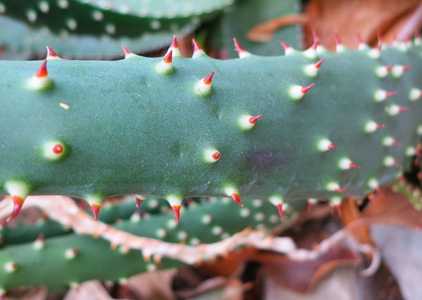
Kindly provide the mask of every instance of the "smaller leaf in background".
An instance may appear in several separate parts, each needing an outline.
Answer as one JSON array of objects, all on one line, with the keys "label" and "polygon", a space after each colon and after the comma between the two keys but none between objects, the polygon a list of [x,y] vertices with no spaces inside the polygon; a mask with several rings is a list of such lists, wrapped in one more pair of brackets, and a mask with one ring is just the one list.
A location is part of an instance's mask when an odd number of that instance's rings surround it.
[{"label": "smaller leaf in background", "polygon": [[134,276],[129,278],[122,286],[122,291],[120,291],[123,295],[119,294],[119,297],[126,296],[123,294],[129,294],[135,296],[134,299],[143,299],[166,300],[172,300],[176,299],[173,292],[172,287],[172,283],[176,270],[169,270],[165,271],[161,271],[149,272]]},{"label": "smaller leaf in background", "polygon": [[290,259],[284,256],[267,254],[265,255],[258,256],[257,260],[263,263],[263,272],[280,285],[294,291],[301,292],[308,292],[318,283],[330,273],[338,268],[348,266],[358,266],[361,262],[360,256],[346,246],[338,244],[331,248],[322,255],[318,256],[313,260],[309,260],[299,261]]},{"label": "smaller leaf in background", "polygon": [[348,198],[341,203],[340,210],[340,216],[343,223],[356,240],[364,244],[373,244],[369,232],[369,230],[366,224],[362,224],[359,226],[347,226],[353,224],[358,221],[362,218],[361,213],[358,209],[357,200],[358,199]]},{"label": "smaller leaf in background", "polygon": [[272,40],[275,32],[282,29],[287,26],[302,25],[306,23],[307,19],[305,15],[301,14],[293,15],[283,16],[278,18],[272,19],[262,23],[258,24],[249,31],[247,35],[248,39],[255,42],[268,42]]},{"label": "smaller leaf in background", "polygon": [[[249,31],[255,26],[273,19],[285,16],[297,15],[300,11],[301,3],[297,0],[242,0],[235,3],[230,9],[226,10],[212,30],[211,41],[212,48],[227,51],[227,57],[238,57],[233,48],[232,38],[236,37],[240,44],[248,51],[254,54],[265,55],[280,55],[282,51],[279,44],[281,38],[296,48],[301,48],[302,38],[300,27],[291,22],[287,23],[293,26],[281,27],[275,30],[269,41],[268,38],[264,43],[260,42],[252,41],[247,37]],[[282,24],[286,25],[285,20]]]},{"label": "smaller leaf in background", "polygon": [[402,300],[399,289],[392,275],[387,269],[383,267],[373,277],[364,277],[359,274],[355,268],[344,268],[338,269],[326,278],[309,293],[304,294],[300,293],[280,287],[274,279],[270,278],[265,282],[264,290],[265,292],[264,300],[271,300],[275,299],[286,300],[372,300]]},{"label": "smaller leaf in background", "polygon": [[238,280],[234,279],[223,279],[219,277],[214,277],[216,278],[209,279],[205,281],[194,290],[190,292],[179,293],[180,299],[193,300],[216,300],[214,299],[223,300],[242,300],[244,299],[243,295],[245,290],[251,286],[248,284],[244,284]]},{"label": "smaller leaf in background", "polygon": [[216,276],[223,276],[227,277],[232,275],[241,268],[242,268],[245,263],[253,257],[257,252],[257,250],[250,248],[242,248],[227,254],[227,255],[218,259],[213,262],[207,263],[207,262],[200,265],[202,269]]},{"label": "smaller leaf in background", "polygon": [[363,212],[361,221],[370,224],[390,224],[401,225],[413,228],[422,228],[422,211],[417,211],[407,199],[402,194],[394,192],[391,188],[383,188],[370,196],[370,202],[367,208]]}]

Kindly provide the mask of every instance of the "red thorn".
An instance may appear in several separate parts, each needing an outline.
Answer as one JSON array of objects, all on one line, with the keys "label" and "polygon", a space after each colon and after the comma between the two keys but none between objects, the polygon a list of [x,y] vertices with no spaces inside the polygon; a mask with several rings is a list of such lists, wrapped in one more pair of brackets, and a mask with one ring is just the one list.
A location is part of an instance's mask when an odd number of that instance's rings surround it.
[{"label": "red thorn", "polygon": [[406,72],[410,71],[411,70],[411,66],[409,65],[403,65],[403,71]]},{"label": "red thorn", "polygon": [[335,150],[337,146],[335,145],[337,144],[332,143],[328,145],[328,151],[330,151]]},{"label": "red thorn", "polygon": [[349,167],[351,168],[349,169],[356,169],[360,168],[360,165],[354,162],[351,162]]},{"label": "red thorn", "polygon": [[47,60],[44,60],[40,67],[39,68],[36,74],[36,77],[41,78],[47,77],[48,75],[47,64]]},{"label": "red thorn", "polygon": [[302,90],[301,90],[303,94],[307,94],[315,85],[315,83],[312,83],[307,86],[302,87]]},{"label": "red thorn", "polygon": [[234,202],[238,205],[242,207],[243,207],[243,204],[240,196],[239,193],[235,192],[231,194],[231,197],[233,201]]},{"label": "red thorn", "polygon": [[59,154],[63,153],[64,149],[63,145],[59,144],[55,144],[57,145],[54,145],[52,150],[54,154]]},{"label": "red thorn", "polygon": [[176,223],[179,224],[181,215],[181,205],[172,205],[171,208],[173,212]]},{"label": "red thorn", "polygon": [[126,47],[122,47],[122,50],[125,57],[131,54],[131,51]]},{"label": "red thorn", "polygon": [[322,58],[314,64],[315,68],[320,69],[321,65],[324,63],[325,59],[323,58]]},{"label": "red thorn", "polygon": [[192,39],[193,51],[194,53],[202,50],[201,46],[199,44],[196,40],[195,38]]},{"label": "red thorn", "polygon": [[281,220],[283,219],[285,215],[285,211],[284,206],[282,203],[280,203],[276,205],[277,212],[280,219]]},{"label": "red thorn", "polygon": [[392,97],[397,95],[397,92],[395,91],[387,91],[386,93],[386,97]]},{"label": "red thorn", "polygon": [[292,47],[286,42],[282,40],[280,42],[281,47],[286,51],[288,49]]},{"label": "red thorn", "polygon": [[143,198],[139,196],[135,196],[135,205],[138,210],[140,209],[144,200]]},{"label": "red thorn", "polygon": [[97,203],[94,203],[90,204],[91,211],[93,216],[95,220],[98,220],[98,218],[100,214],[101,208],[102,208],[101,204]]},{"label": "red thorn", "polygon": [[340,187],[334,190],[334,191],[338,193],[344,193],[346,190],[346,188],[342,187]]},{"label": "red thorn", "polygon": [[222,155],[221,154],[219,151],[214,151],[211,155],[212,158],[216,161],[220,160]]},{"label": "red thorn", "polygon": [[236,38],[233,38],[234,47],[236,52],[239,54],[246,51],[239,43]]},{"label": "red thorn", "polygon": [[10,197],[13,202],[13,206],[12,213],[8,216],[4,222],[4,225],[9,223],[15,219],[20,213],[24,203],[25,199],[19,196],[10,196]]},{"label": "red thorn", "polygon": [[207,85],[211,85],[212,83],[213,77],[214,79],[215,72],[212,72],[210,73],[205,77],[202,79],[204,84]]},{"label": "red thorn", "polygon": [[171,48],[178,48],[178,41],[176,35],[173,35],[171,44]]},{"label": "red thorn", "polygon": [[262,119],[262,115],[257,115],[255,116],[251,116],[249,119],[249,121],[250,123],[255,125],[258,120]]},{"label": "red thorn", "polygon": [[401,106],[399,108],[399,112],[407,112],[409,109],[407,107]]},{"label": "red thorn", "polygon": [[377,129],[381,129],[385,128],[385,124],[381,123],[377,123]]},{"label": "red thorn", "polygon": [[56,51],[52,48],[48,46],[46,47],[47,49],[47,58],[59,58],[59,57]]},{"label": "red thorn", "polygon": [[173,51],[171,50],[169,50],[165,55],[163,58],[164,62],[167,64],[172,64],[173,58],[173,53],[172,55]]}]

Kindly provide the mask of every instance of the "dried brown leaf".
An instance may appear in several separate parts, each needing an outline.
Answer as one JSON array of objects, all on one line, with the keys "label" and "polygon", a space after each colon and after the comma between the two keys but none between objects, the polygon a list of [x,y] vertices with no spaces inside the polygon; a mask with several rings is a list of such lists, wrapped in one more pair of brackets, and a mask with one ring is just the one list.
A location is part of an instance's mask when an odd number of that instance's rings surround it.
[{"label": "dried brown leaf", "polygon": [[136,296],[135,300],[136,299],[151,299],[170,300],[174,300],[175,298],[174,294],[171,287],[172,281],[176,271],[174,270],[168,270],[164,271],[149,272],[134,276],[128,279],[123,288],[127,288],[131,294]]},{"label": "dried brown leaf", "polygon": [[89,281],[71,289],[65,296],[64,300],[88,300],[86,299],[93,300],[112,300],[112,299],[107,291],[101,283],[97,281]]},{"label": "dried brown leaf", "polygon": [[394,192],[392,189],[387,187],[382,189],[371,195],[368,207],[363,211],[361,219],[349,225],[352,226],[356,226],[355,223],[359,224],[361,222],[371,225],[372,224],[389,224],[402,225],[415,228],[422,228],[422,211],[417,211],[411,204],[402,194]]},{"label": "dried brown leaf", "polygon": [[[379,34],[383,39],[400,19],[411,14],[416,8],[420,4],[420,0],[408,0],[404,1],[390,0],[310,0],[305,10],[308,20],[308,24],[306,32],[306,46],[312,45],[312,31],[314,30],[318,35],[322,44],[331,50],[335,49],[335,35],[338,34],[346,45],[354,48],[358,43],[357,34],[360,34],[362,40],[375,46]],[[389,40],[392,37],[388,36]]]},{"label": "dried brown leaf", "polygon": [[332,247],[326,252],[312,260],[300,261],[293,260],[288,257],[272,254],[261,254],[255,258],[264,264],[263,272],[275,279],[280,285],[299,292],[306,292],[313,288],[318,282],[337,268],[347,266],[356,266],[361,263],[360,256],[349,248],[343,245],[337,244]]}]

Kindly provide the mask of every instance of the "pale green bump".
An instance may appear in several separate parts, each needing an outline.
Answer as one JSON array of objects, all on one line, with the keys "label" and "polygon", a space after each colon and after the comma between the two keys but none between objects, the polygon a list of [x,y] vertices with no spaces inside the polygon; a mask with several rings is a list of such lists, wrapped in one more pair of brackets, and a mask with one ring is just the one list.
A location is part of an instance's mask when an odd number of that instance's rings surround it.
[{"label": "pale green bump", "polygon": [[9,195],[18,196],[22,198],[26,198],[29,194],[31,189],[30,184],[25,181],[19,180],[9,180],[5,182],[4,187],[5,190]]}]

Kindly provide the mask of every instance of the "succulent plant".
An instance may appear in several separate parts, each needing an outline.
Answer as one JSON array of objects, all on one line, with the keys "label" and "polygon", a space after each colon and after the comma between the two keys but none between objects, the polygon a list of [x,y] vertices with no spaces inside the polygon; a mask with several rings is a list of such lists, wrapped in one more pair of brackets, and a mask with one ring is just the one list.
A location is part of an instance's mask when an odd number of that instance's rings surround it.
[{"label": "succulent plant", "polygon": [[[137,53],[142,52],[143,53],[166,47],[170,42],[174,33],[168,32],[161,32],[145,34],[139,37],[114,37],[106,35],[97,36],[95,35],[85,35],[70,33],[56,33],[52,32],[47,28],[34,28],[24,22],[4,16],[0,16],[0,27],[5,29],[0,32],[0,45],[3,50],[0,58],[5,59],[25,59],[42,58],[45,54],[45,46],[48,45],[59,51],[64,57],[71,58],[92,59],[117,58],[122,56],[121,48],[126,47]],[[180,29],[177,33],[182,35],[193,31],[197,27],[192,24]],[[15,36],[19,36],[18,40]]]},{"label": "succulent plant", "polygon": [[[74,233],[46,238],[38,238],[33,241],[15,245],[10,245],[0,250],[0,285],[4,291],[11,288],[22,286],[35,286],[46,285],[52,290],[61,289],[91,279],[111,280],[123,282],[128,277],[136,273],[177,266],[182,264],[176,260],[147,254],[114,246],[101,239],[80,235]],[[249,202],[241,209],[237,209],[229,199],[211,199],[201,201],[201,205],[193,203],[186,210],[184,220],[181,224],[177,225],[170,213],[164,213],[154,214],[142,220],[136,213],[132,218],[115,224],[116,228],[141,236],[164,240],[173,243],[182,243],[199,247],[206,247],[205,243],[211,243],[219,241],[248,227],[261,229],[270,228],[278,223],[278,218],[270,203],[255,199]],[[203,257],[204,261],[211,258]]]},{"label": "succulent plant", "polygon": [[35,0],[25,1],[4,0],[0,1],[0,12],[7,15],[24,21],[34,26],[44,26],[57,33],[68,32],[77,34],[106,35],[115,36],[138,37],[147,32],[176,31],[192,22],[199,24],[201,20],[209,17],[232,4],[233,0],[205,0],[195,1],[191,0],[173,1],[155,1],[151,0],[135,1],[120,0],[107,2],[96,0]]},{"label": "succulent plant", "polygon": [[235,58],[237,55],[232,46],[231,42],[231,38],[235,36],[241,44],[254,54],[269,56],[270,55],[279,55],[279,41],[281,39],[296,48],[301,47],[302,33],[301,29],[299,25],[293,25],[276,30],[270,40],[263,42],[256,42],[248,39],[248,34],[255,26],[272,19],[294,15],[300,13],[301,3],[296,0],[286,0],[281,2],[277,0],[242,0],[235,1],[233,5],[224,11],[213,23],[212,31],[209,35],[211,44],[213,49],[220,49],[231,58]]},{"label": "succulent plant", "polygon": [[[241,205],[241,194],[268,200],[282,210],[287,206],[301,210],[309,199],[329,198],[336,204],[345,195],[361,196],[380,185],[392,181],[408,163],[407,156],[412,156],[421,131],[421,113],[418,65],[419,46],[407,42],[382,49],[345,50],[339,44],[340,53],[328,53],[317,47],[301,52],[286,48],[287,55],[280,57],[256,57],[237,46],[241,59],[224,61],[211,59],[198,49],[191,60],[171,55],[178,50],[173,45],[163,58],[145,58],[127,52],[126,59],[118,61],[74,61],[59,59],[54,52],[43,62],[5,62],[1,63],[4,79],[0,84],[3,96],[14,101],[4,101],[0,122],[3,128],[14,127],[2,136],[0,180],[4,183],[3,190],[13,198],[18,210],[28,194],[57,194],[78,196],[85,199],[98,211],[104,196],[119,194],[150,194],[165,198],[178,215],[182,199],[191,197],[228,196]],[[365,78],[365,86],[360,86],[361,78]]]},{"label": "succulent plant", "polygon": [[[2,229],[2,248],[0,252],[0,287],[5,291],[15,287],[45,285],[54,290],[91,279],[125,281],[128,276],[139,272],[176,266],[190,262],[189,257],[161,255],[160,248],[179,243],[201,255],[201,260],[214,259],[202,253],[213,243],[227,239],[250,227],[260,229],[270,228],[315,202],[326,199],[335,207],[347,196],[362,197],[382,185],[394,183],[395,189],[407,195],[417,209],[421,207],[420,194],[396,179],[408,170],[422,136],[422,97],[421,38],[372,48],[362,43],[358,49],[348,49],[338,41],[335,52],[328,52],[316,41],[308,50],[297,50],[282,41],[285,55],[269,57],[257,56],[247,51],[234,39],[238,59],[220,60],[209,57],[195,39],[192,59],[182,57],[175,37],[163,57],[151,58],[139,56],[124,47],[124,59],[113,61],[63,59],[52,47],[47,47],[47,58],[40,61],[2,61],[0,127],[0,192],[13,203],[13,210],[3,225],[7,224],[18,216],[28,195],[61,195],[86,199],[95,218],[114,227],[86,218],[94,224],[159,243],[155,252],[142,252],[113,244],[104,236],[91,237],[50,220],[36,225],[19,224]],[[169,1],[119,1],[107,2],[92,0],[24,1],[0,0],[1,23],[14,30],[0,35],[0,41],[17,53],[40,53],[32,49],[47,39],[54,44],[62,42],[64,56],[86,58],[81,49],[91,47],[93,56],[107,56],[129,41],[139,50],[167,43],[173,31],[190,32],[212,18],[223,15],[219,24],[230,32],[245,32],[246,28],[236,29],[232,24],[259,5],[257,1],[207,0]],[[110,204],[104,199],[128,194],[137,201]],[[25,37],[15,41],[13,33],[35,38],[27,45]],[[289,1],[289,10],[298,10],[297,1]],[[107,41],[105,48],[102,41],[105,34]],[[145,214],[137,212],[140,205]]]},{"label": "succulent plant", "polygon": [[[55,221],[45,218],[41,218],[35,223],[17,223],[14,227],[6,226],[1,229],[0,234],[1,244],[8,246],[16,244],[31,242],[40,236],[46,239],[52,237],[73,233],[72,232],[71,228],[67,228]],[[138,207],[134,205],[134,201],[133,197],[127,197],[118,203],[110,202],[106,202],[99,220],[104,223],[111,224],[137,216],[142,217],[147,217],[150,215],[154,215],[167,212],[169,208],[167,203],[153,197],[146,197]]]},{"label": "succulent plant", "polygon": [[199,25],[208,20],[215,17],[232,4],[233,0],[201,1],[184,0],[180,1],[157,1],[145,0],[136,2],[124,0],[107,2],[99,1],[59,0],[14,1],[2,0],[0,4],[0,26],[5,29],[0,32],[0,44],[3,48],[2,56],[7,59],[42,57],[40,50],[48,45],[57,49],[64,56],[74,58],[114,58],[120,56],[120,48],[127,47],[138,53],[155,50],[168,45],[173,34],[185,35],[194,31]]}]

